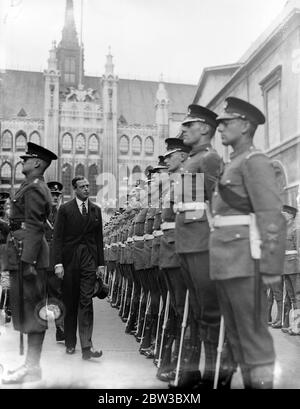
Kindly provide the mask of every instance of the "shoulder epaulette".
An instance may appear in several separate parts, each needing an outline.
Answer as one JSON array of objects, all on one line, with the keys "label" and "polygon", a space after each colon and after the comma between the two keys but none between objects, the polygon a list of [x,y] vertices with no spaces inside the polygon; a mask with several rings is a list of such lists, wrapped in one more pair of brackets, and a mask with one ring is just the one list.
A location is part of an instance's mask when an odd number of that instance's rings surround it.
[{"label": "shoulder epaulette", "polygon": [[249,159],[254,156],[258,155],[262,155],[267,157],[267,155],[262,151],[258,149],[257,150],[251,151],[246,157],[246,159]]}]

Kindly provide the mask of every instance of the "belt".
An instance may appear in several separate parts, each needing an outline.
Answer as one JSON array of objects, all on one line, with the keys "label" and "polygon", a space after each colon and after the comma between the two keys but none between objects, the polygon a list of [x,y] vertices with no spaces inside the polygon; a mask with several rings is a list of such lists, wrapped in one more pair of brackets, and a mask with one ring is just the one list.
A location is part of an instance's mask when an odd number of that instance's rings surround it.
[{"label": "belt", "polygon": [[285,253],[285,255],[297,255],[298,254],[297,250],[286,250]]},{"label": "belt", "polygon": [[161,230],[165,231],[166,230],[176,229],[175,228],[175,222],[163,222],[161,225]]},{"label": "belt", "polygon": [[163,231],[161,230],[154,230],[153,232],[153,236],[156,237],[162,236],[163,235]]},{"label": "belt", "polygon": [[130,243],[134,241],[132,237],[128,237],[130,238],[127,238],[126,243]]},{"label": "belt", "polygon": [[133,240],[136,241],[144,241],[144,236],[133,236]]},{"label": "belt", "polygon": [[113,243],[112,242],[111,247],[118,247],[118,243]]},{"label": "belt", "polygon": [[207,208],[207,204],[204,202],[179,202],[178,204],[174,204],[174,211],[177,212],[193,211],[198,210],[206,210]]},{"label": "belt", "polygon": [[149,240],[154,239],[154,235],[152,234],[145,234],[144,236],[144,240]]},{"label": "belt", "polygon": [[216,227],[230,226],[237,225],[250,225],[250,215],[238,215],[220,216],[218,215],[213,218],[213,226]]},{"label": "belt", "polygon": [[25,222],[10,222],[10,230],[13,231],[19,230],[21,229],[25,230]]},{"label": "belt", "polygon": [[122,243],[120,243],[121,248],[122,247],[126,247],[126,245]]}]

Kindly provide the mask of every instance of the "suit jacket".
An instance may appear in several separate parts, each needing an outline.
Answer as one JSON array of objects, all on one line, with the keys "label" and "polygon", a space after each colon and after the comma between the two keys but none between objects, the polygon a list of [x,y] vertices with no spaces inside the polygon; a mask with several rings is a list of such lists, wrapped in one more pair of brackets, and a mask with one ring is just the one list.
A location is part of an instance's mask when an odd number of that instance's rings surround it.
[{"label": "suit jacket", "polygon": [[67,268],[71,267],[73,257],[79,244],[86,244],[97,266],[104,265],[103,237],[102,228],[102,217],[100,208],[88,200],[88,216],[82,216],[75,199],[74,199],[62,205],[61,205],[58,211],[54,227],[53,247],[54,251],[54,264],[62,264]]}]

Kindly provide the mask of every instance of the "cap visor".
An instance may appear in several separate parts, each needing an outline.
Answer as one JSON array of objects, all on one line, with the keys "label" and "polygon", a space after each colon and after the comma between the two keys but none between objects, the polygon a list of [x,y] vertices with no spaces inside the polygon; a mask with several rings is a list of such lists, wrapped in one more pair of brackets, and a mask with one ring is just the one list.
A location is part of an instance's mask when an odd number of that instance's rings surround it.
[{"label": "cap visor", "polygon": [[231,119],[237,119],[237,116],[229,113],[223,113],[219,115],[216,119],[217,123],[218,122],[222,120]]},{"label": "cap visor", "polygon": [[201,118],[197,118],[187,117],[188,118],[184,119],[182,123],[181,123],[182,125],[193,122],[205,122],[205,120]]},{"label": "cap visor", "polygon": [[26,155],[22,155],[19,157],[23,159],[28,158],[33,158],[33,156],[28,154],[24,154]]},{"label": "cap visor", "polygon": [[164,158],[165,158],[176,152],[180,151],[182,149],[178,148],[175,148],[177,149],[172,149],[174,150],[167,151],[163,154]]}]

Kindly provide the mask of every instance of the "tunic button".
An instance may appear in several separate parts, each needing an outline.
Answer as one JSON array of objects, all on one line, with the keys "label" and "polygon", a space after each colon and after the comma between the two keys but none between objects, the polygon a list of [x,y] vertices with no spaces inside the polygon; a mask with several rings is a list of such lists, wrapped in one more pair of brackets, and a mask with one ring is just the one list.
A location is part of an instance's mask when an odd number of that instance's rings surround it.
[{"label": "tunic button", "polygon": [[231,180],[226,180],[227,185],[228,184],[231,183]]},{"label": "tunic button", "polygon": [[196,220],[196,217],[193,217],[193,220]]},{"label": "tunic button", "polygon": [[240,234],[236,234],[236,238],[240,238],[241,237]]},{"label": "tunic button", "polygon": [[218,192],[214,192],[214,196],[217,196],[218,194]]},{"label": "tunic button", "polygon": [[216,214],[216,211],[214,210],[211,212],[214,214]]}]

